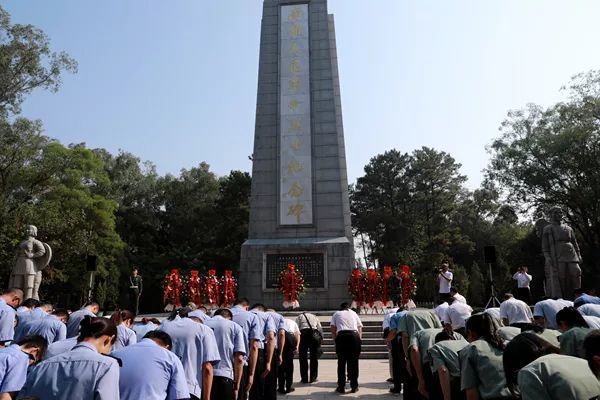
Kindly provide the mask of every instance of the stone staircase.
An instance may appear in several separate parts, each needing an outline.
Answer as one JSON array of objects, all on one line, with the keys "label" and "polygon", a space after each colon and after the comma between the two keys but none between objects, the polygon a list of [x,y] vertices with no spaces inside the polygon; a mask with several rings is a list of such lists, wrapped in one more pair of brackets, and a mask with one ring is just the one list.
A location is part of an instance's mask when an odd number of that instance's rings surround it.
[{"label": "stone staircase", "polygon": [[[361,359],[388,359],[388,350],[382,335],[382,327],[383,315],[375,315],[370,314],[366,315],[360,315],[363,325],[363,334]],[[311,312],[320,318],[324,334],[324,339],[322,348],[324,352],[322,359],[336,359],[335,346],[329,326],[329,322],[333,313],[332,311],[323,311],[319,312]],[[299,315],[299,312],[283,312],[284,317],[294,319]]]}]

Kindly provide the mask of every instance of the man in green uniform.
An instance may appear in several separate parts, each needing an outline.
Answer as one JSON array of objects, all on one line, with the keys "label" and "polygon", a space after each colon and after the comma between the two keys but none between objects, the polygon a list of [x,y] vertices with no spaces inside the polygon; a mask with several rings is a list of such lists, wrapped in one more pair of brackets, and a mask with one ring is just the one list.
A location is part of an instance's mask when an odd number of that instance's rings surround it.
[{"label": "man in green uniform", "polygon": [[460,378],[461,374],[459,351],[467,346],[468,342],[461,336],[458,340],[443,340],[438,342],[428,350],[431,368],[435,380],[436,375],[439,380],[444,400],[455,400],[461,398]]}]

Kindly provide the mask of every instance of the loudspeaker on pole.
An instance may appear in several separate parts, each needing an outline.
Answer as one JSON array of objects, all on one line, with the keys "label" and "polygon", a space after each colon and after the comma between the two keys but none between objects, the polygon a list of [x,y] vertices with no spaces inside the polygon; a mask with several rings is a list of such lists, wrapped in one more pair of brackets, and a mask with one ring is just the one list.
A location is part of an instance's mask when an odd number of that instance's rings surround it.
[{"label": "loudspeaker on pole", "polygon": [[496,263],[496,247],[492,245],[490,245],[484,247],[484,260],[486,264],[492,264]]}]

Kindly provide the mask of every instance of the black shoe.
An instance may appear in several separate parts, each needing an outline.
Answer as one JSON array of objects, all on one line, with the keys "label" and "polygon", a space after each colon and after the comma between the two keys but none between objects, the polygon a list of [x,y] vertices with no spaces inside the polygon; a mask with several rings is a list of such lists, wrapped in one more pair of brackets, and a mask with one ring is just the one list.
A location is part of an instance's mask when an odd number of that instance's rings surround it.
[{"label": "black shoe", "polygon": [[343,388],[338,387],[335,391],[339,393],[344,394],[345,392],[345,388]]},{"label": "black shoe", "polygon": [[308,384],[309,382],[305,380],[301,380],[300,383],[304,384]]},{"label": "black shoe", "polygon": [[316,378],[315,379],[311,379],[310,382],[311,383],[315,383],[320,381]]},{"label": "black shoe", "polygon": [[292,388],[287,389],[286,393],[290,393],[295,391],[295,388],[291,387]]},{"label": "black shoe", "polygon": [[281,394],[286,394],[287,392],[285,390],[279,389],[276,391]]},{"label": "black shoe", "polygon": [[359,389],[360,388],[356,387],[351,389],[351,393],[355,393],[359,391]]},{"label": "black shoe", "polygon": [[401,393],[401,390],[399,389],[395,389],[397,388],[393,387],[389,389],[389,392],[392,393]]},{"label": "black shoe", "polygon": [[394,381],[394,379],[392,378],[388,378],[386,381],[386,382],[391,383],[395,382]]}]

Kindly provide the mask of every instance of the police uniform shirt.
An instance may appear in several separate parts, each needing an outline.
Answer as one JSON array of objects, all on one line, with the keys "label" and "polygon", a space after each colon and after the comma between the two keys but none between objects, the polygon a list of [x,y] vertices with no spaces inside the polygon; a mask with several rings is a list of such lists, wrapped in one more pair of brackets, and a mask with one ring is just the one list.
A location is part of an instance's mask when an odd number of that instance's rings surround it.
[{"label": "police uniform shirt", "polygon": [[547,299],[539,302],[535,304],[534,308],[533,317],[543,317],[545,320],[546,327],[553,329],[558,329],[556,321],[556,314],[561,310],[566,307],[573,306],[573,302],[567,300],[561,299],[555,300],[551,299]]},{"label": "police uniform shirt", "polygon": [[263,332],[264,328],[263,324],[256,314],[250,312],[245,310],[239,306],[235,306],[230,309],[233,315],[232,321],[241,326],[244,332],[246,345],[246,355],[250,356],[250,349],[249,344],[250,340],[256,340],[261,344],[265,339]]},{"label": "police uniform shirt", "polygon": [[470,317],[473,310],[469,305],[455,301],[448,308],[445,313],[445,317],[444,322],[451,325],[452,329],[456,329],[465,328],[466,320]]},{"label": "police uniform shirt", "polygon": [[409,338],[416,332],[423,329],[434,328],[441,328],[442,324],[432,310],[412,310],[407,312],[403,317],[399,319],[398,324],[397,331],[406,333]]},{"label": "police uniform shirt", "polygon": [[23,330],[23,336],[39,335],[45,338],[49,344],[66,339],[66,333],[67,329],[65,324],[53,315],[48,315],[45,317],[27,322]]},{"label": "police uniform shirt", "polygon": [[136,333],[131,329],[129,328],[122,323],[117,326],[117,337],[115,342],[113,345],[112,350],[115,351],[127,346],[137,343],[137,338]]},{"label": "police uniform shirt", "polygon": [[354,331],[358,332],[358,328],[363,326],[362,322],[356,313],[353,310],[347,309],[345,310],[341,310],[334,313],[330,322],[330,326],[335,326],[338,333],[345,331]]},{"label": "police uniform shirt", "polygon": [[392,315],[397,312],[398,308],[393,308],[391,309],[386,309],[382,325],[382,330],[388,329],[389,327],[389,322],[390,320]]},{"label": "police uniform shirt", "polygon": [[122,366],[120,370],[120,381],[119,388],[121,400],[140,400],[189,399],[190,395],[183,366],[178,357],[170,351],[161,347],[153,339],[144,339],[140,342],[111,353],[122,361]]},{"label": "police uniform shirt", "polygon": [[390,319],[390,330],[394,330],[398,331],[398,327],[401,319],[407,314],[407,311],[399,311],[401,312],[396,312]]},{"label": "police uniform shirt", "polygon": [[79,330],[81,321],[85,318],[85,316],[95,317],[96,315],[87,309],[83,308],[70,314],[68,323],[67,324],[67,338],[79,336]]},{"label": "police uniform shirt", "polygon": [[505,374],[503,366],[502,351],[493,346],[484,340],[480,339],[473,342],[460,351],[459,355],[461,363],[461,390],[472,389],[478,389],[481,399],[512,398],[506,384]]},{"label": "police uniform shirt", "polygon": [[440,320],[440,321],[444,321],[446,317],[446,312],[449,307],[449,304],[446,302],[442,302],[444,303],[439,304],[434,310],[437,316]]},{"label": "police uniform shirt", "polygon": [[487,308],[484,312],[488,314],[498,321],[499,322],[501,322],[500,313],[500,308],[498,307],[490,307],[492,308]]},{"label": "police uniform shirt", "polygon": [[428,351],[432,373],[437,372],[439,368],[444,367],[448,370],[450,376],[454,378],[460,378],[461,374],[460,364],[459,351],[465,348],[469,343],[461,336],[458,340],[443,340],[432,346]]},{"label": "police uniform shirt", "polygon": [[592,296],[591,296],[587,294],[582,295],[576,299],[574,301],[575,306],[577,306],[585,304],[600,304],[600,297]]},{"label": "police uniform shirt", "polygon": [[29,355],[21,350],[20,345],[13,344],[0,350],[0,393],[19,392],[26,381],[27,371],[29,364]]},{"label": "police uniform shirt", "polygon": [[465,304],[467,304],[466,298],[458,293],[457,293],[453,295],[453,297],[455,300],[456,301]]},{"label": "police uniform shirt", "polygon": [[21,312],[16,312],[16,317],[18,321],[17,327],[15,328],[14,341],[19,341],[25,337],[26,335],[24,331],[28,325],[34,321],[39,320],[48,316],[48,313],[38,307],[32,310],[28,310]]},{"label": "police uniform shirt", "polygon": [[566,355],[583,358],[585,358],[585,351],[583,347],[583,342],[585,338],[594,329],[579,327],[573,327],[559,336],[560,348],[561,354]]},{"label": "police uniform shirt", "polygon": [[501,303],[500,308],[500,316],[502,319],[506,318],[510,324],[521,323],[531,323],[532,315],[530,307],[524,302],[515,298],[510,298]]},{"label": "police uniform shirt", "polygon": [[578,308],[578,311],[584,316],[589,316],[600,317],[600,304],[593,304],[589,303],[583,305]]},{"label": "police uniform shirt", "polygon": [[0,341],[13,340],[14,336],[14,323],[16,315],[15,310],[2,299],[0,299]]},{"label": "police uniform shirt", "polygon": [[500,337],[506,345],[509,342],[517,336],[523,332],[521,332],[521,328],[509,326],[505,326],[498,328],[497,332],[499,337]]},{"label": "police uniform shirt", "polygon": [[80,342],[70,351],[45,360],[29,372],[25,385],[19,394],[19,398],[28,396],[45,400],[119,400],[119,364],[114,358],[99,354],[94,346],[85,342]]},{"label": "police uniform shirt", "polygon": [[595,316],[582,315],[584,319],[588,325],[589,328],[596,329],[600,329],[600,318]]},{"label": "police uniform shirt", "polygon": [[220,361],[214,366],[213,371],[214,376],[219,376],[228,378],[234,381],[234,367],[233,362],[235,353],[239,353],[246,354],[246,345],[245,336],[242,328],[234,322],[226,319],[219,315],[213,317],[206,322],[206,326],[210,327],[214,333],[220,357]]},{"label": "police uniform shirt", "polygon": [[410,347],[414,346],[419,350],[422,364],[429,363],[429,358],[427,350],[432,347],[435,342],[435,336],[442,331],[442,328],[429,328],[414,333],[410,339]]},{"label": "police uniform shirt", "polygon": [[276,329],[275,338],[275,349],[278,349],[279,344],[278,341],[277,336],[280,331],[284,331],[285,329],[285,318],[280,314],[276,312],[272,311],[268,311],[267,314],[270,315],[272,319]]},{"label": "police uniform shirt", "polygon": [[43,359],[45,360],[55,356],[61,354],[65,353],[73,349],[77,344],[77,337],[72,337],[74,338],[69,338],[49,344],[47,350],[44,355]]},{"label": "police uniform shirt", "polygon": [[140,342],[148,332],[158,329],[158,325],[151,322],[149,322],[145,324],[138,323],[133,325],[132,330],[135,332],[136,336],[137,342]]},{"label": "police uniform shirt", "polygon": [[259,349],[264,349],[267,336],[269,332],[273,332],[275,336],[275,342],[276,344],[277,330],[274,321],[270,314],[261,311],[255,310],[250,311],[255,314],[261,322],[263,327],[263,334],[264,340],[259,342]]},{"label": "police uniform shirt", "polygon": [[201,397],[202,381],[202,368],[203,364],[208,363],[216,364],[220,359],[217,343],[212,329],[201,323],[196,322],[188,318],[179,318],[172,321],[165,320],[158,329],[167,333],[171,336],[173,343],[172,351],[182,360],[190,394]]},{"label": "police uniform shirt", "polygon": [[205,313],[201,310],[193,310],[195,311],[191,311],[188,315],[191,317],[195,317],[198,318],[204,323],[211,318],[210,316]]},{"label": "police uniform shirt", "polygon": [[539,358],[521,369],[518,374],[518,385],[523,400],[584,400],[596,398],[600,393],[600,384],[589,368],[586,361],[582,359],[563,355],[551,354]]},{"label": "police uniform shirt", "polygon": [[295,334],[296,333],[300,333],[300,330],[298,325],[294,320],[288,319],[284,319],[284,330],[289,333]]},{"label": "police uniform shirt", "polygon": [[561,332],[556,330],[550,329],[545,329],[541,332],[530,331],[530,333],[533,333],[537,335],[549,343],[558,348],[560,347],[559,337],[561,334]]}]

